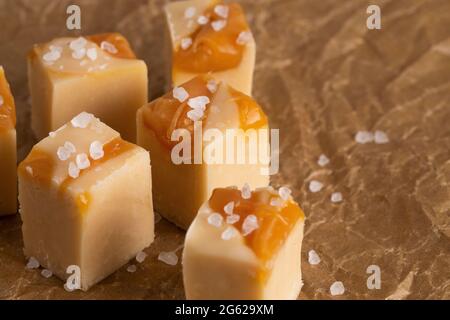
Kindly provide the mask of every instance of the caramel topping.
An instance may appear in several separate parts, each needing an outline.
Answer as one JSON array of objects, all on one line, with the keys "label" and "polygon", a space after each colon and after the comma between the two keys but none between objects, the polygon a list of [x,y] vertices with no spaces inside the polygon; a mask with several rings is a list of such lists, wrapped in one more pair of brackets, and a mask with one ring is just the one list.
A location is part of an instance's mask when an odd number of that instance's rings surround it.
[{"label": "caramel topping", "polygon": [[[233,68],[239,65],[244,54],[245,46],[237,44],[236,40],[241,32],[249,30],[243,11],[240,5],[236,3],[228,4],[229,10],[228,17],[225,19],[214,12],[214,8],[208,9],[203,15],[209,18],[210,23],[199,27],[190,37],[192,40],[192,45],[188,48],[184,50],[180,47],[175,50],[173,56],[173,63],[174,69],[195,73],[203,73],[221,71]],[[221,29],[217,31],[210,24],[221,20],[226,21],[226,25]]]},{"label": "caramel topping", "polygon": [[234,208],[233,213],[239,215],[241,219],[232,226],[242,231],[242,225],[246,217],[250,215],[255,215],[258,220],[258,228],[244,237],[246,243],[263,263],[264,269],[260,275],[261,280],[266,279],[267,273],[270,269],[270,263],[279,250],[284,244],[292,230],[298,221],[304,219],[304,213],[296,203],[291,200],[285,201],[285,206],[279,207],[270,205],[271,200],[279,198],[278,194],[268,189],[264,189],[253,191],[250,199],[243,199],[240,190],[229,188],[219,188],[214,190],[212,195],[209,201],[209,205],[212,210],[219,213],[226,219],[227,215],[224,211],[224,207],[230,202],[234,201]]},{"label": "caramel topping", "polygon": [[0,67],[0,132],[8,130],[15,128],[16,122],[15,104],[14,99],[11,92],[10,87],[6,79],[4,71],[2,67]]},{"label": "caramel topping", "polygon": [[[87,36],[86,39],[90,41],[94,42],[106,52],[116,58],[131,59],[137,59],[129,43],[126,38],[119,33],[102,33],[104,34],[99,34]],[[117,52],[113,49],[114,50],[108,50],[108,43],[113,45]],[[106,47],[106,51],[102,46],[103,41],[107,43],[104,47]]]},{"label": "caramel topping", "polygon": [[257,129],[268,125],[268,120],[261,107],[256,103],[254,99],[230,87],[230,94],[233,100],[237,104],[239,111],[240,120],[241,128],[244,130],[253,129]]}]

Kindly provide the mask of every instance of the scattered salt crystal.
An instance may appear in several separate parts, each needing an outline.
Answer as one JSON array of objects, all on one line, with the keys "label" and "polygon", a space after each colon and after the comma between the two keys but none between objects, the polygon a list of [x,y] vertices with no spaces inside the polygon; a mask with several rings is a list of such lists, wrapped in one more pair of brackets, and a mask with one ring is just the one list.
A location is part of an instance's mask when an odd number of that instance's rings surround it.
[{"label": "scattered salt crystal", "polygon": [[207,89],[212,93],[215,93],[217,90],[217,82],[213,79],[212,79],[208,81],[206,87],[207,85]]},{"label": "scattered salt crystal", "polygon": [[26,268],[29,269],[35,269],[39,268],[40,264],[36,258],[32,257],[30,257],[27,263]]},{"label": "scattered salt crystal", "polygon": [[92,61],[95,61],[96,60],[98,55],[97,52],[96,48],[94,46],[93,48],[89,48],[86,53],[87,57]]},{"label": "scattered salt crystal", "polygon": [[210,103],[210,101],[209,97],[205,96],[197,96],[199,97],[191,98],[188,100],[188,104],[191,108],[196,109],[201,109],[203,112],[206,108],[206,105]]},{"label": "scattered salt crystal", "polygon": [[175,266],[178,262],[178,257],[175,252],[160,252],[160,253],[158,256],[158,260],[159,260],[169,265]]},{"label": "scattered salt crystal", "polygon": [[59,160],[64,161],[65,161],[70,158],[71,153],[68,149],[63,146],[57,149],[57,156]]},{"label": "scattered salt crystal", "polygon": [[343,200],[342,193],[340,192],[334,192],[333,194],[332,192],[331,198],[331,202],[336,203],[341,202]]},{"label": "scattered salt crystal", "polygon": [[243,236],[244,235],[245,236],[249,234],[258,228],[259,228],[258,220],[256,216],[254,215],[248,215],[245,219],[242,225]]},{"label": "scattered salt crystal", "polygon": [[86,54],[86,49],[84,48],[79,48],[81,49],[74,50],[72,53],[72,57],[75,59],[79,60],[83,59]]},{"label": "scattered salt crystal", "polygon": [[52,271],[47,269],[43,269],[41,272],[41,275],[45,278],[49,278],[53,275]]},{"label": "scattered salt crystal", "polygon": [[63,49],[61,46],[50,45],[49,47],[50,51],[56,51],[62,53]]},{"label": "scattered salt crystal", "polygon": [[342,282],[340,281],[335,281],[330,287],[330,291],[331,295],[335,296],[336,295],[340,295],[344,294],[345,290],[345,288]]},{"label": "scattered salt crystal", "polygon": [[180,43],[182,50],[187,50],[192,44],[193,43],[192,38],[188,37],[181,39],[181,45]]},{"label": "scattered salt crystal", "polygon": [[291,190],[287,187],[280,187],[279,191],[278,192],[282,200],[283,199],[285,201],[289,200],[289,198],[291,194]]},{"label": "scattered salt crystal", "polygon": [[220,5],[220,4],[215,6],[214,11],[217,15],[225,19],[228,18],[229,11],[229,7],[225,5]]},{"label": "scattered salt crystal", "polygon": [[184,15],[184,16],[186,19],[190,19],[194,17],[196,13],[196,8],[191,6],[192,7],[189,7],[185,10]]},{"label": "scattered salt crystal", "polygon": [[209,224],[215,227],[221,227],[223,220],[223,216],[218,213],[213,213],[209,215],[207,220]]},{"label": "scattered salt crystal", "polygon": [[194,109],[187,112],[187,117],[193,121],[197,121],[201,119],[203,117],[204,113],[201,109]]},{"label": "scattered salt crystal", "polygon": [[316,180],[312,180],[309,185],[309,191],[315,193],[321,191],[322,187],[323,189],[323,184],[320,182]]},{"label": "scattered salt crystal", "polygon": [[85,47],[87,43],[87,40],[85,38],[81,37],[80,37],[76,39],[72,41],[71,41],[69,45],[70,49],[75,50],[73,51],[78,50]]},{"label": "scattered salt crystal", "polygon": [[141,263],[146,259],[147,255],[145,252],[141,251],[139,252],[138,252],[135,258],[138,263]]},{"label": "scattered salt crystal", "polygon": [[4,99],[2,95],[0,95],[0,105],[1,107],[4,103]]},{"label": "scattered salt crystal", "polygon": [[111,43],[107,41],[102,41],[100,45],[100,48],[103,50],[112,54],[116,54],[118,51],[118,49]]},{"label": "scattered salt crystal", "polygon": [[72,126],[76,128],[86,128],[94,118],[95,117],[91,114],[86,112],[83,112],[78,115],[74,117],[71,121]]},{"label": "scattered salt crystal", "polygon": [[318,162],[317,162],[319,166],[323,167],[327,165],[330,161],[328,157],[326,155],[322,154],[319,157]]},{"label": "scattered salt crystal", "polygon": [[231,214],[233,215],[228,215],[226,219],[227,224],[233,224],[239,221],[240,220],[240,216],[236,214]]},{"label": "scattered salt crystal", "polygon": [[239,45],[244,45],[248,43],[252,39],[252,35],[250,31],[242,31],[238,36],[236,40],[236,43]]},{"label": "scattered salt crystal", "polygon": [[73,162],[70,162],[69,165],[68,172],[69,176],[75,179],[76,178],[79,176],[80,170],[77,165]]},{"label": "scattered salt crystal", "polygon": [[197,20],[197,23],[200,25],[205,25],[209,22],[209,18],[203,15],[200,15]]},{"label": "scattered salt crystal", "polygon": [[376,144],[385,144],[389,142],[389,139],[386,133],[382,131],[376,130],[374,136],[374,140]]},{"label": "scattered salt crystal", "polygon": [[52,62],[56,61],[61,57],[61,53],[58,51],[49,51],[43,55],[43,60],[47,62]]},{"label": "scattered salt crystal", "polygon": [[271,199],[270,204],[271,206],[278,207],[282,207],[283,205],[283,201],[282,199],[277,197],[278,198],[275,198]]},{"label": "scattered salt crystal", "polygon": [[90,156],[93,160],[97,160],[102,158],[104,156],[104,152],[102,143],[99,141],[93,141],[90,145],[90,146],[89,150]]},{"label": "scattered salt crystal", "polygon": [[308,253],[308,260],[309,264],[314,265],[320,264],[321,260],[319,256],[315,250],[310,250]]},{"label": "scattered salt crystal", "polygon": [[76,148],[75,148],[74,144],[68,141],[67,140],[64,144],[64,148],[66,148],[70,153],[74,153],[76,152]]},{"label": "scattered salt crystal", "polygon": [[245,183],[242,188],[241,193],[242,198],[245,199],[250,199],[251,197],[251,189],[248,183]]},{"label": "scattered salt crystal", "polygon": [[373,142],[374,138],[374,136],[371,132],[365,131],[358,131],[355,137],[355,140],[357,143],[364,144],[371,142]]},{"label": "scattered salt crystal", "polygon": [[189,93],[182,87],[175,87],[173,90],[173,97],[179,101],[182,102],[186,101],[189,97]]},{"label": "scattered salt crystal", "polygon": [[137,269],[136,265],[132,264],[133,265],[129,265],[126,270],[130,273],[133,273],[137,271]]},{"label": "scattered salt crystal", "polygon": [[233,214],[234,207],[235,203],[233,201],[228,203],[224,206],[224,212],[229,215]]},{"label": "scattered salt crystal", "polygon": [[32,176],[33,176],[33,168],[29,166],[25,166],[27,167],[25,168],[28,173]]},{"label": "scattered salt crystal", "polygon": [[224,240],[229,240],[233,238],[237,235],[237,232],[235,228],[230,226],[226,230],[222,232],[221,237]]},{"label": "scattered salt crystal", "polygon": [[217,20],[213,22],[212,21],[211,25],[214,30],[215,31],[217,32],[223,29],[226,25],[227,24],[226,20]]},{"label": "scattered salt crystal", "polygon": [[90,166],[90,162],[87,155],[85,153],[81,153],[76,156],[76,163],[79,169],[82,170],[87,168]]}]

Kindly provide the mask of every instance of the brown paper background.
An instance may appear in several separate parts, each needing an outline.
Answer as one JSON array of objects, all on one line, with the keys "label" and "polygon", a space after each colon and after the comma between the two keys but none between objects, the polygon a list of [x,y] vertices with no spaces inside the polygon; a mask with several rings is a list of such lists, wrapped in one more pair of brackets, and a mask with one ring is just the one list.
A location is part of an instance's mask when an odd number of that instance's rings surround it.
[{"label": "brown paper background", "polygon": [[[366,9],[369,2],[362,0],[343,1],[327,0],[242,0],[258,44],[254,89],[254,96],[268,114],[272,128],[281,128],[281,172],[272,178],[273,186],[288,184],[307,215],[302,255],[304,285],[300,299],[330,298],[329,287],[336,280],[343,281],[346,293],[334,299],[384,299],[389,297],[412,299],[450,299],[450,2],[446,0],[395,0],[373,1],[382,7],[382,30],[371,31],[366,28]],[[163,0],[85,0],[73,1],[41,0],[0,0],[0,63],[5,67],[17,103],[19,160],[24,157],[35,142],[30,129],[30,112],[25,57],[33,43],[47,41],[54,37],[79,34],[65,29],[66,7],[71,2],[82,7],[82,34],[119,31],[129,39],[138,56],[148,63],[150,71],[150,95],[153,99],[163,92],[165,58],[161,53],[164,22],[162,14]],[[157,260],[158,252],[171,250],[183,243],[185,233],[163,220],[156,225],[156,241],[146,252],[150,255],[135,273],[128,273],[124,267],[87,292],[66,293],[62,282],[54,277],[45,280],[37,270],[25,270],[19,216],[0,218],[0,299],[184,299],[181,266],[168,266]],[[354,136],[357,130],[385,130],[392,141],[384,145],[354,143]],[[380,265],[382,285],[381,290],[368,290],[366,268],[372,264]],[[317,267],[307,264],[307,252],[314,248],[323,260]],[[326,184],[321,192],[313,194],[308,191],[308,183],[313,178]],[[342,191],[344,202],[336,205],[328,200],[333,191]],[[324,169],[317,165],[317,158],[322,152],[332,160]]]}]

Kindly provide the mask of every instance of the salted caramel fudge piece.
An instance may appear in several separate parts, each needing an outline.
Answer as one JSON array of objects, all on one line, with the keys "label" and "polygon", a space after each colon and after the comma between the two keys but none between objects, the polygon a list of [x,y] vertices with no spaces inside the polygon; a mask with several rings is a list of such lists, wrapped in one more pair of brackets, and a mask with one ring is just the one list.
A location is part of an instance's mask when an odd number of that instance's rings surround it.
[{"label": "salted caramel fudge piece", "polygon": [[58,38],[44,44],[35,45],[28,56],[28,73],[32,102],[32,127],[35,134],[40,140],[50,132],[61,126],[82,111],[93,113],[108,125],[120,132],[121,136],[128,141],[135,141],[136,132],[135,117],[137,109],[148,102],[148,86],[147,68],[145,62],[137,59],[128,42],[123,36],[117,33],[109,33],[77,38]]},{"label": "salted caramel fudge piece", "polygon": [[[269,169],[269,163],[259,156],[260,152],[269,148],[268,120],[261,107],[251,98],[223,82],[219,83],[210,76],[199,76],[172,90],[167,94],[143,107],[137,112],[138,134],[137,139],[139,145],[150,151],[152,157],[154,196],[155,210],[183,229],[187,229],[201,206],[209,197],[214,188],[232,185],[242,186],[247,182],[254,187],[269,186],[269,176],[264,173],[264,169]],[[252,134],[254,140],[246,139]],[[185,149],[180,151],[180,146],[187,146]],[[245,159],[238,159],[239,154]],[[207,138],[212,133],[216,135]],[[230,133],[233,138],[227,138]],[[242,145],[237,141],[243,141]]]},{"label": "salted caramel fudge piece", "polygon": [[187,299],[296,299],[301,289],[301,245],[303,236],[304,214],[298,204],[291,198],[289,189],[282,187],[278,192],[269,187],[257,189],[252,192],[247,186],[240,190],[233,188],[221,188],[215,189],[210,199],[200,209],[186,235],[182,261],[184,286]]},{"label": "salted caramel fudge piece", "polygon": [[236,3],[224,4],[220,1],[214,0],[191,0],[167,4],[165,9],[168,31],[170,37],[172,60],[171,72],[173,85],[177,86],[189,80],[199,74],[212,73],[215,78],[226,81],[231,86],[247,95],[251,95],[253,74],[255,61],[255,43],[241,6]]},{"label": "salted caramel fudge piece", "polygon": [[16,150],[16,128],[15,130],[16,120],[15,105],[13,96],[8,83],[6,79],[4,70],[2,66],[0,66],[0,178],[0,216],[17,213],[17,184],[16,163],[17,159]]},{"label": "salted caramel fudge piece", "polygon": [[154,236],[153,212],[151,193],[151,172],[149,155],[147,151],[122,139],[118,132],[105,125],[91,114],[83,112],[33,147],[30,153],[19,166],[19,198],[25,256],[36,258],[41,264],[62,279],[68,277],[66,270],[69,265],[77,265],[81,271],[81,289],[86,290],[125,264],[140,251],[152,243]]}]

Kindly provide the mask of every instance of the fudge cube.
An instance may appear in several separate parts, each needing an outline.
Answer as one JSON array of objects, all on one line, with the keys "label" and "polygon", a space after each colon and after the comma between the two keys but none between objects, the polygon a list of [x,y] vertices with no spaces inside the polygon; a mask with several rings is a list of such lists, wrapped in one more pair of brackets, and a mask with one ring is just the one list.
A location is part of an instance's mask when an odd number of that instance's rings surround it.
[{"label": "fudge cube", "polygon": [[215,189],[210,199],[201,207],[197,216],[191,225],[186,235],[182,261],[184,286],[187,299],[296,299],[301,289],[301,245],[303,236],[304,214],[299,206],[291,198],[289,189],[283,187],[277,192],[270,187],[257,189],[253,192],[247,187],[241,190],[232,187]]},{"label": "fudge cube", "polygon": [[82,111],[92,113],[121,134],[124,139],[134,142],[136,134],[135,115],[138,108],[148,102],[148,87],[147,68],[145,62],[136,58],[127,41],[122,35],[115,33],[108,33],[78,38],[60,38],[52,40],[48,43],[35,45],[28,56],[28,75],[32,101],[32,127],[37,138],[42,139],[50,132],[61,126]]},{"label": "fudge cube", "polygon": [[167,5],[165,9],[167,28],[170,45],[168,49],[172,58],[171,72],[173,85],[177,86],[200,74],[211,73],[219,80],[223,80],[236,89],[251,96],[253,74],[255,62],[255,42],[246,20],[244,13],[240,5],[236,3],[224,4],[220,1],[214,0],[191,0],[189,1],[174,2]]},{"label": "fudge cube", "polygon": [[209,197],[213,189],[231,185],[242,186],[247,183],[254,187],[269,186],[269,176],[263,172],[269,168],[269,162],[260,156],[261,152],[269,149],[269,134],[267,118],[262,109],[253,99],[234,89],[223,82],[218,82],[212,77],[202,75],[194,78],[140,109],[137,114],[138,132],[137,140],[139,145],[150,151],[152,159],[155,210],[163,216],[183,229],[187,229],[201,206]]},{"label": "fudge cube", "polygon": [[17,159],[16,150],[16,131],[15,127],[16,123],[15,104],[9,85],[6,79],[4,70],[2,66],[0,66],[0,178],[0,216],[17,213],[17,176],[16,163]]},{"label": "fudge cube", "polygon": [[86,290],[125,264],[140,251],[150,245],[154,238],[154,223],[151,192],[151,173],[149,153],[143,149],[122,139],[118,132],[105,125],[91,114],[83,112],[33,147],[30,153],[19,166],[19,198],[25,256],[36,258],[41,264],[62,279],[68,277],[66,270],[69,265],[77,265],[81,271],[81,289]]}]

